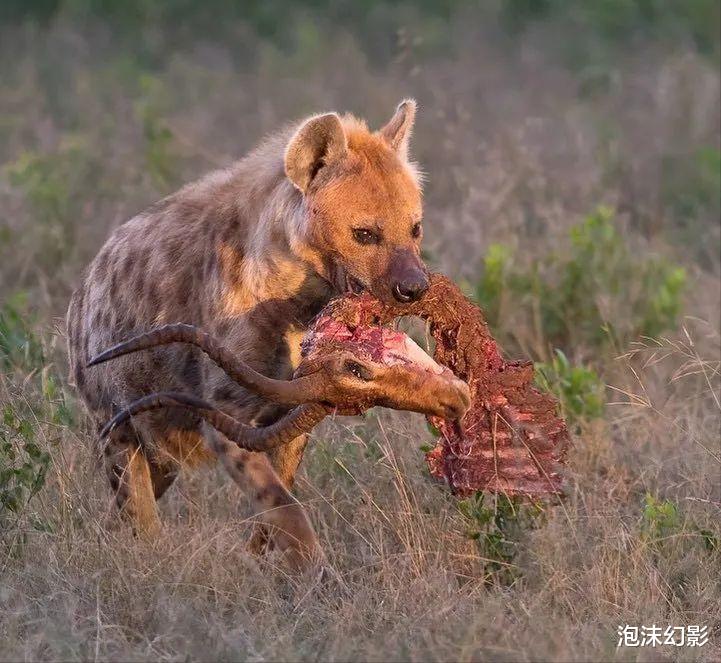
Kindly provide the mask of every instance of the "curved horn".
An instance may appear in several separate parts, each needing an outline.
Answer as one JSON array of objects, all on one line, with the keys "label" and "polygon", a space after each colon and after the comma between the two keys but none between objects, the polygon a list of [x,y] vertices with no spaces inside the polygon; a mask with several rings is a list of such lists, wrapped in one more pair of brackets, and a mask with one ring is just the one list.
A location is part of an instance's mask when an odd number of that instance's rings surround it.
[{"label": "curved horn", "polygon": [[269,378],[259,373],[240,360],[230,351],[209,334],[200,330],[192,325],[179,323],[165,325],[149,332],[141,334],[112,347],[91,359],[86,366],[90,367],[133,352],[171,343],[185,343],[193,345],[198,348],[240,385],[268,399],[281,404],[294,405],[323,400],[322,383],[310,375],[287,381]]},{"label": "curved horn", "polygon": [[330,413],[330,408],[315,404],[297,406],[275,423],[261,428],[254,428],[239,421],[229,414],[203,400],[188,394],[172,392],[158,392],[141,398],[131,403],[128,407],[117,414],[104,426],[99,435],[103,439],[116,427],[128,421],[134,416],[141,413],[171,407],[178,407],[186,409],[198,415],[205,421],[240,447],[252,451],[261,451],[266,452],[291,441],[300,435],[309,431]]}]

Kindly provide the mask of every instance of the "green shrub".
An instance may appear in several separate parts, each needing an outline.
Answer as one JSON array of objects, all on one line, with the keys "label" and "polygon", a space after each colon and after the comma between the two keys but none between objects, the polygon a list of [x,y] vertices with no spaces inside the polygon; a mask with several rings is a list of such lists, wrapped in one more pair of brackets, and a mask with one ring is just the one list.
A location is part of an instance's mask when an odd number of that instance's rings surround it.
[{"label": "green shrub", "polygon": [[661,193],[668,217],[674,222],[668,226],[671,235],[676,241],[691,248],[694,254],[706,266],[713,264],[721,249],[718,233],[709,233],[709,224],[718,219],[721,214],[721,152],[718,148],[709,146],[688,153],[667,155],[661,161]]},{"label": "green shrub", "polygon": [[0,306],[0,366],[5,370],[19,368],[29,371],[41,367],[44,360],[42,344],[39,337],[35,334],[31,327],[30,318],[26,313],[26,293],[18,293]]},{"label": "green shrub", "polygon": [[57,425],[69,426],[73,426],[75,422],[72,406],[65,389],[61,386],[62,382],[58,378],[52,371],[53,366],[46,366],[40,373],[40,382],[42,397],[38,408],[38,414]]},{"label": "green shrub", "polygon": [[648,299],[642,304],[638,327],[638,333],[646,336],[655,337],[676,325],[682,308],[682,295],[686,285],[686,273],[683,267],[670,265],[662,260],[652,259],[647,262],[642,285],[644,292],[648,294]]},{"label": "green shrub", "polygon": [[652,538],[657,539],[666,537],[676,532],[681,526],[681,520],[678,507],[673,501],[667,499],[663,500],[658,499],[649,493],[646,493],[644,499],[642,521],[642,530],[644,534]]},{"label": "green shrub", "polygon": [[11,185],[23,191],[34,221],[32,225],[33,233],[23,239],[31,244],[39,262],[49,271],[68,259],[76,244],[76,231],[79,219],[84,219],[88,190],[98,189],[98,168],[93,152],[84,141],[73,137],[66,137],[58,148],[52,152],[26,151],[4,168]]},{"label": "green shrub", "polygon": [[595,371],[588,367],[572,365],[564,353],[557,349],[550,363],[536,362],[535,367],[535,376],[537,384],[542,388],[554,394],[559,401],[564,418],[569,422],[581,420],[598,418],[603,415],[604,401],[604,384]]},{"label": "green shrub", "polygon": [[[711,530],[700,527],[696,522],[684,518],[677,503],[669,499],[660,499],[647,492],[644,497],[641,524],[641,532],[658,553],[669,548],[665,544],[671,544],[677,546],[682,546],[686,543],[698,545],[699,540],[707,552],[712,553],[719,548],[719,537]],[[684,537],[680,535],[692,535]]]},{"label": "green shrub", "polygon": [[144,153],[147,169],[153,184],[158,191],[166,192],[179,183],[179,174],[177,166],[179,157],[175,149],[175,139],[174,135],[163,119],[162,100],[167,98],[168,92],[158,77],[146,73],[139,76],[139,84],[141,96],[136,105],[136,112],[142,125],[144,141]]},{"label": "green shrub", "polygon": [[538,504],[525,502],[517,498],[512,498],[504,495],[488,496],[480,491],[458,502],[457,507],[468,523],[467,536],[477,542],[480,554],[485,560],[484,568],[486,575],[485,581],[489,583],[495,582],[509,584],[519,577],[519,568],[513,563],[517,556],[520,538],[524,531],[537,526],[543,513],[542,507]]},{"label": "green shrub", "polygon": [[41,450],[35,440],[35,427],[32,421],[26,418],[21,418],[10,406],[6,406],[3,412],[2,424],[0,426],[0,523],[7,519],[9,513],[19,514],[31,499],[44,485],[50,458],[49,454]]},{"label": "green shrub", "polygon": [[475,298],[484,309],[490,325],[502,335],[504,328],[511,327],[504,318],[511,312],[526,311],[531,318],[529,327],[536,329],[542,344],[568,352],[570,348],[583,348],[595,351],[607,344],[623,347],[640,336],[655,336],[675,326],[682,307],[682,297],[687,277],[683,268],[657,257],[638,258],[615,226],[613,210],[601,206],[569,231],[570,249],[565,253],[557,252],[535,259],[525,268],[513,265],[513,252],[505,246],[495,245],[490,247],[485,258],[482,273],[474,291]]},{"label": "green shrub", "polygon": [[62,381],[56,373],[56,365],[47,359],[44,345],[40,334],[33,329],[34,317],[27,309],[26,294],[20,291],[0,306],[0,368],[5,372],[18,371],[25,386],[32,390],[34,397],[26,401],[29,408],[36,418],[47,420],[59,425],[72,425],[74,420],[72,408]]},{"label": "green shrub", "polygon": [[510,248],[501,244],[492,244],[488,249],[484,258],[482,274],[476,286],[475,299],[483,305],[485,315],[489,321],[497,321],[501,314],[501,297],[509,282],[512,253]]}]

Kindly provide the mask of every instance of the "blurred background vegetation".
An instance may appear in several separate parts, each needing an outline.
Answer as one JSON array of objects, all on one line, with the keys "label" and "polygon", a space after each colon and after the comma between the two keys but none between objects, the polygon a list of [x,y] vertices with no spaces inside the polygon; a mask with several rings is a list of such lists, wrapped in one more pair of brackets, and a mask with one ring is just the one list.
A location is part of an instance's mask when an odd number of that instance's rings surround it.
[{"label": "blurred background vegetation", "polygon": [[[112,230],[148,205],[213,168],[223,167],[244,154],[264,135],[310,112],[351,111],[380,127],[402,97],[414,96],[421,105],[411,151],[425,172],[425,251],[429,265],[454,277],[481,306],[507,354],[537,361],[537,383],[557,396],[577,438],[572,466],[576,489],[557,519],[534,534],[524,519],[537,521],[508,502],[482,496],[453,502],[443,490],[430,491],[417,448],[433,441],[423,425],[386,413],[325,430],[309,452],[305,472],[333,509],[321,503],[315,516],[337,545],[336,560],[344,570],[365,568],[354,586],[359,596],[367,591],[369,625],[385,618],[374,598],[415,592],[403,609],[413,624],[428,624],[428,614],[416,615],[417,591],[424,591],[448,646],[433,650],[447,660],[454,658],[454,636],[472,623],[469,634],[548,658],[558,653],[537,644],[549,639],[536,621],[514,613],[512,626],[482,632],[516,606],[541,605],[567,627],[553,632],[564,641],[568,660],[614,656],[601,648],[622,618],[634,624],[642,610],[669,623],[696,623],[721,604],[713,597],[710,574],[718,558],[719,315],[721,314],[720,6],[718,0],[3,0],[0,4],[0,540],[11,584],[0,600],[26,607],[0,612],[16,616],[18,633],[36,632],[48,595],[63,596],[53,623],[66,615],[64,596],[70,586],[86,606],[90,632],[74,625],[32,640],[7,629],[5,648],[27,658],[97,658],[99,651],[137,659],[133,621],[107,603],[108,624],[126,624],[99,645],[101,593],[83,587],[92,567],[126,604],[135,594],[108,578],[105,552],[78,564],[76,577],[71,558],[79,548],[90,551],[107,533],[97,516],[108,499],[87,445],[77,443],[90,435],[65,377],[63,315],[83,270]],[[190,484],[201,507],[178,498],[174,525],[181,534],[185,508],[226,514],[224,550],[236,550],[229,494],[217,492],[217,481]],[[426,559],[428,542],[439,542],[433,569],[456,568],[455,548],[479,567],[436,585],[426,562],[410,570],[400,560]],[[519,600],[508,601],[508,594],[483,594],[493,619],[483,619],[478,601],[462,602],[471,578],[511,589]],[[378,548],[407,555],[385,560],[392,573],[374,577],[377,559],[369,542],[383,536]],[[251,639],[270,659],[287,640],[265,638],[262,629]],[[216,613],[201,591],[190,623]],[[319,633],[339,628],[332,612],[307,629]],[[358,494],[378,495],[383,517],[358,502]],[[186,564],[162,561],[171,581],[184,576]],[[188,629],[171,616],[165,627],[170,640]],[[396,658],[404,658],[423,634],[399,642]],[[229,595],[229,615],[245,603],[244,589]],[[139,594],[138,624],[156,608]],[[582,596],[556,579],[576,577]],[[669,586],[668,596],[648,596],[649,587]],[[134,544],[128,546],[126,573],[133,575]],[[404,451],[388,445],[388,437],[409,440]],[[631,566],[612,561],[624,545]],[[226,588],[225,569],[206,560]],[[567,541],[590,541],[568,556]],[[160,655],[150,631],[145,652]],[[332,657],[325,640],[309,648]],[[347,652],[374,651],[370,640]],[[396,501],[408,488],[414,505]],[[474,559],[458,540],[476,544]],[[42,568],[60,566],[46,583]],[[193,639],[171,651],[190,651]],[[415,468],[401,475],[395,462]]]},{"label": "blurred background vegetation", "polygon": [[[640,293],[669,308],[682,279],[665,261],[718,274],[721,162],[718,123],[719,3],[715,1],[605,0],[590,3],[537,0],[382,2],[378,0],[228,2],[72,0],[6,0],[0,9],[2,97],[0,101],[0,160],[2,164],[1,275],[11,290],[33,289],[36,304],[57,315],[79,271],[111,228],[182,183],[245,153],[261,136],[287,121],[326,108],[354,111],[378,125],[402,95],[414,95],[422,105],[414,152],[428,174],[428,254],[455,276],[474,281],[501,253],[522,271],[542,270],[550,249],[566,243],[569,230],[602,205],[613,212],[609,227],[631,254],[653,252],[656,264],[634,274],[605,274],[605,282],[662,278],[665,292]],[[526,284],[476,284],[518,291],[545,277],[527,275]],[[566,249],[589,252],[572,241]],[[658,332],[658,318],[646,330]]]},{"label": "blurred background vegetation", "polygon": [[[0,362],[5,369],[40,375],[63,385],[62,315],[82,270],[112,229],[185,182],[241,156],[265,134],[304,114],[330,109],[354,111],[378,127],[402,96],[416,96],[421,108],[412,151],[426,173],[426,256],[430,266],[448,272],[483,306],[491,326],[510,354],[524,354],[539,362],[539,383],[557,393],[568,417],[602,417],[606,382],[612,378],[615,359],[641,340],[674,333],[685,314],[713,321],[719,313],[721,153],[719,149],[719,3],[715,0],[599,0],[595,2],[528,0],[385,2],[378,0],[276,0],[245,2],[170,0],[6,0],[0,9],[0,295]],[[70,417],[61,388],[51,409]]]},{"label": "blurred background vegetation", "polygon": [[229,2],[72,0],[5,0],[0,11],[0,280],[0,358],[7,367],[22,347],[23,362],[48,359],[33,331],[61,315],[83,268],[112,229],[155,200],[210,169],[227,164],[280,124],[324,109],[351,110],[379,126],[402,96],[416,96],[421,108],[413,149],[428,178],[426,197],[426,253],[429,265],[452,274],[483,307],[493,328],[511,354],[521,352],[544,364],[546,380],[559,385],[576,364],[593,371],[640,339],[674,331],[684,313],[714,320],[718,312],[720,262],[719,5],[718,1],[602,0],[587,3],[538,0],[383,2],[379,0]]}]

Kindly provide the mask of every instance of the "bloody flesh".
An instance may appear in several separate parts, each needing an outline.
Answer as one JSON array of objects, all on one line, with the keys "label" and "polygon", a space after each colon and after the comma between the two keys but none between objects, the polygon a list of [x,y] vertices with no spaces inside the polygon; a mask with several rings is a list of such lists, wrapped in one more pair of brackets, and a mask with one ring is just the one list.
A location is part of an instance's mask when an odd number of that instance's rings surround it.
[{"label": "bloody flesh", "polygon": [[[382,303],[367,294],[345,296],[331,302],[315,321],[304,343],[305,356],[345,346],[358,356],[385,363],[403,362],[420,370],[443,371],[444,366],[469,384],[472,405],[461,421],[429,418],[440,433],[437,446],[426,455],[431,474],[446,480],[456,494],[465,495],[479,490],[534,497],[562,493],[561,471],[570,439],[564,421],[557,416],[555,399],[533,386],[533,367],[531,362],[505,361],[489,331],[480,309],[466,298],[451,280],[434,273],[429,289],[420,301],[402,306]],[[401,316],[418,316],[428,321],[435,342],[434,361],[402,333],[382,326]]]},{"label": "bloody flesh", "polygon": [[[347,350],[360,359],[365,359],[388,366],[397,364],[401,364],[411,369],[431,372],[437,374],[450,373],[449,369],[437,363],[420,348],[415,342],[402,332],[386,327],[375,325],[350,327],[340,320],[324,311],[313,323],[302,344],[303,355],[306,359],[325,353],[338,350]],[[354,297],[354,301],[364,306],[367,298]]]}]

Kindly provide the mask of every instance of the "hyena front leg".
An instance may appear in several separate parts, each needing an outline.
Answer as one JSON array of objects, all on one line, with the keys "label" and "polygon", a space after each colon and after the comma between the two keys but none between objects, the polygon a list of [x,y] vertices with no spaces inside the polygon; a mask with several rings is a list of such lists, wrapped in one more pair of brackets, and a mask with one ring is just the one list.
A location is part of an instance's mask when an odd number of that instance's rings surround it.
[{"label": "hyena front leg", "polygon": [[[267,454],[275,471],[287,490],[292,490],[296,473],[308,441],[308,435],[302,435],[288,443],[277,448]],[[259,523],[255,528],[249,544],[249,549],[258,555],[273,549],[274,543],[266,527]]]},{"label": "hyena front leg", "polygon": [[[302,459],[308,442],[309,436],[305,434],[296,438],[289,443],[275,448],[267,453],[276,472],[288,490],[292,490],[297,470]],[[255,425],[266,426],[274,423],[284,416],[290,409],[286,406],[271,405],[259,414],[254,421]]]},{"label": "hyena front leg", "polygon": [[161,525],[157,509],[155,494],[149,463],[141,449],[133,439],[119,431],[114,431],[108,438],[104,451],[105,468],[111,486],[115,494],[116,503],[122,516],[130,521],[136,534],[153,538],[159,532]]},{"label": "hyena front leg", "polygon": [[[272,466],[268,457],[262,453],[256,453],[241,449],[234,443],[215,431],[207,429],[206,433],[210,446],[232,478],[251,499],[252,509],[264,534],[272,540],[275,548],[281,551],[287,564],[292,570],[300,571],[321,560],[323,556],[315,533],[304,509],[289,492]],[[258,542],[254,536],[251,547]]]},{"label": "hyena front leg", "polygon": [[295,476],[308,442],[308,435],[304,434],[296,438],[289,443],[280,446],[267,453],[270,459],[273,467],[283,483],[290,490],[294,487]]},{"label": "hyena front leg", "polygon": [[168,463],[164,465],[160,465],[153,463],[149,463],[150,472],[155,498],[157,502],[172,485],[177,478],[179,471],[179,467],[174,463]]}]

